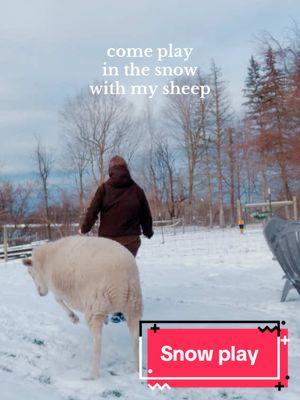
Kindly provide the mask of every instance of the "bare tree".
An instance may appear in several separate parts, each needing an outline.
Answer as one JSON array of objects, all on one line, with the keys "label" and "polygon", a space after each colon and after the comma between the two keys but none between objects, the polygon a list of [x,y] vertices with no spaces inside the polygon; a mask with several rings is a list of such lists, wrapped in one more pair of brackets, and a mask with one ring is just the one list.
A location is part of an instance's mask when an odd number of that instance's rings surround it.
[{"label": "bare tree", "polygon": [[143,138],[147,144],[147,148],[143,150],[143,155],[141,164],[142,178],[144,181],[144,185],[146,185],[150,203],[151,204],[151,208],[155,218],[159,218],[162,212],[163,196],[160,185],[159,178],[159,173],[157,169],[156,149],[159,142],[159,128],[158,130],[159,119],[155,112],[154,104],[147,98],[142,115],[142,122]]},{"label": "bare tree", "polygon": [[89,91],[83,90],[81,93],[67,103],[60,114],[65,132],[70,138],[74,138],[83,145],[84,150],[86,153],[86,158],[89,162],[89,169],[95,183],[103,182],[105,175],[105,163],[110,156],[117,152],[122,155],[126,152],[126,157],[129,161],[139,141],[137,136],[139,124],[136,119],[133,106],[124,96],[118,95],[106,95],[102,93],[98,95],[92,95]]},{"label": "bare tree", "polygon": [[229,177],[230,199],[230,224],[232,228],[235,224],[235,168],[236,164],[235,153],[234,136],[234,132],[232,127],[228,127],[227,130],[227,149],[229,168]]},{"label": "bare tree", "polygon": [[43,218],[46,224],[47,235],[48,239],[51,239],[51,223],[49,201],[49,177],[53,168],[54,160],[52,153],[46,147],[42,145],[40,138],[37,138],[36,148],[34,153],[36,165],[39,178],[41,183],[42,191],[44,214]]},{"label": "bare tree", "polygon": [[0,188],[0,217],[3,221],[17,225],[17,224],[24,223],[24,219],[25,219],[28,212],[29,204],[30,197],[32,193],[33,184],[30,182],[15,184],[8,182],[3,182]]},{"label": "bare tree", "polygon": [[84,210],[85,203],[86,181],[86,175],[88,171],[89,162],[88,153],[85,144],[79,141],[77,137],[71,137],[67,136],[65,139],[66,143],[66,146],[63,159],[63,167],[67,167],[70,172],[74,177],[76,188],[78,195],[78,202],[81,215]]},{"label": "bare tree", "polygon": [[162,138],[158,143],[154,154],[155,158],[155,163],[157,174],[157,179],[160,183],[162,198],[166,205],[168,210],[169,217],[174,218],[178,217],[180,203],[181,204],[185,199],[181,189],[181,180],[179,175],[176,170],[174,149],[169,144],[166,138]]},{"label": "bare tree", "polygon": [[[212,154],[211,156],[212,141],[209,134],[211,126],[210,113],[211,102],[209,98],[204,99],[199,97],[199,121],[201,132],[201,143],[203,149],[201,155],[203,161],[204,167],[205,178],[207,190],[208,217],[208,222],[210,229],[213,225],[213,199],[212,166]],[[201,77],[199,73],[198,77],[199,83],[202,79]]]},{"label": "bare tree", "polygon": [[[183,149],[186,157],[188,178],[188,195],[189,205],[193,204],[194,198],[195,181],[197,168],[199,162],[202,149],[202,137],[201,122],[199,118],[199,101],[197,96],[193,95],[178,95],[169,95],[165,115],[175,130],[174,135],[180,145]],[[176,84],[187,84],[186,80],[182,80]]]},{"label": "bare tree", "polygon": [[181,205],[185,198],[182,188],[182,179],[178,172],[176,162],[176,151],[177,153],[176,143],[172,138],[169,131],[161,124],[160,116],[155,113],[154,104],[147,100],[143,115],[143,128],[144,138],[148,147],[144,150],[142,162],[143,179],[146,184],[152,210],[156,219],[162,216],[168,218],[174,218],[178,216],[181,211]]},{"label": "bare tree", "polygon": [[229,117],[229,104],[226,92],[225,82],[222,79],[221,70],[212,61],[211,70],[211,82],[212,104],[211,110],[214,122],[213,133],[215,138],[216,160],[216,176],[218,184],[218,196],[219,218],[219,224],[221,228],[225,227],[224,204],[223,174],[223,146],[225,134],[225,130]]}]

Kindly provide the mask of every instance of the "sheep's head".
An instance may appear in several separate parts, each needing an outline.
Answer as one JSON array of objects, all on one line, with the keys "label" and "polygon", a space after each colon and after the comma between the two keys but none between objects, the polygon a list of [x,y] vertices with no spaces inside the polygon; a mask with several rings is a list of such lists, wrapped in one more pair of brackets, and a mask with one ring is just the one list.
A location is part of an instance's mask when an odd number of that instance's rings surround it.
[{"label": "sheep's head", "polygon": [[27,267],[28,272],[32,278],[34,282],[38,292],[40,296],[46,296],[48,293],[48,288],[43,278],[43,274],[41,272],[40,267],[38,262],[34,261],[31,259],[26,258],[22,260],[23,264]]}]

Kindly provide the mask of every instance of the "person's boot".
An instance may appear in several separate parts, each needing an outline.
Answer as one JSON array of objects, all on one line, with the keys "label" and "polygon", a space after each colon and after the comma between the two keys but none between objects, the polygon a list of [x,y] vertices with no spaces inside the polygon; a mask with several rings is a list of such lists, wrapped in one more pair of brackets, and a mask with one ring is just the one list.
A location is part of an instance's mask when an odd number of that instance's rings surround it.
[{"label": "person's boot", "polygon": [[116,323],[118,323],[126,321],[125,317],[124,316],[121,312],[117,312],[119,313],[114,313],[111,317],[111,322]]}]

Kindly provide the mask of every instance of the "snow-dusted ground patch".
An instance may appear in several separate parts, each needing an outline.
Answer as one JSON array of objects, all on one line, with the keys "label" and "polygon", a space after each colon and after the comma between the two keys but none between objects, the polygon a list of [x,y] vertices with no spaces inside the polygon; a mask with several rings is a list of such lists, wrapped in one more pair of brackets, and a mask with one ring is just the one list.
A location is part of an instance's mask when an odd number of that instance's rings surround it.
[{"label": "snow-dusted ground patch", "polygon": [[110,324],[104,329],[101,379],[97,381],[87,381],[83,379],[89,372],[91,352],[91,338],[82,317],[79,325],[73,326],[51,296],[40,299],[24,266],[18,261],[0,264],[0,384],[1,400],[88,400],[121,398],[130,400],[167,398],[172,399],[271,399],[300,400],[300,298],[294,290],[286,303],[280,303],[282,284],[282,272],[277,262],[273,260],[259,228],[249,229],[246,236],[241,236],[237,229],[211,230],[201,229],[166,237],[166,242],[162,245],[159,233],[150,241],[144,240],[137,261],[140,269],[144,301],[144,319],[286,319],[290,333],[290,387],[279,393],[272,389],[204,389],[178,389],[160,393],[150,391],[133,370],[132,352],[126,324]]}]

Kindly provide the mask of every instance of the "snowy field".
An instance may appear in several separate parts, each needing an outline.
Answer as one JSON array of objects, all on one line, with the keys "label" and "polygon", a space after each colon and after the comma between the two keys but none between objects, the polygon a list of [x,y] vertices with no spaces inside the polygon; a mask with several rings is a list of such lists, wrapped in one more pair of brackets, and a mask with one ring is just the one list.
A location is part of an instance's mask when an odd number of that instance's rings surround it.
[{"label": "snowy field", "polygon": [[26,270],[19,261],[0,264],[0,400],[67,400],[126,399],[130,400],[145,399],[195,399],[216,400],[223,399],[300,400],[300,298],[295,291],[291,292],[287,302],[279,303],[283,284],[281,267],[272,258],[259,228],[250,229],[244,237],[235,229],[196,230],[184,233],[178,231],[176,236],[167,235],[163,245],[158,232],[151,241],[144,240],[137,259],[141,275],[144,303],[143,319],[285,319],[290,332],[290,387],[278,393],[275,389],[174,389],[162,392],[153,392],[140,382],[137,375],[133,370],[133,359],[126,324],[109,324],[104,330],[102,361],[102,377],[97,381],[87,381],[82,379],[88,375],[91,355],[91,339],[85,322],[73,326],[50,294],[44,298],[39,297]]}]

